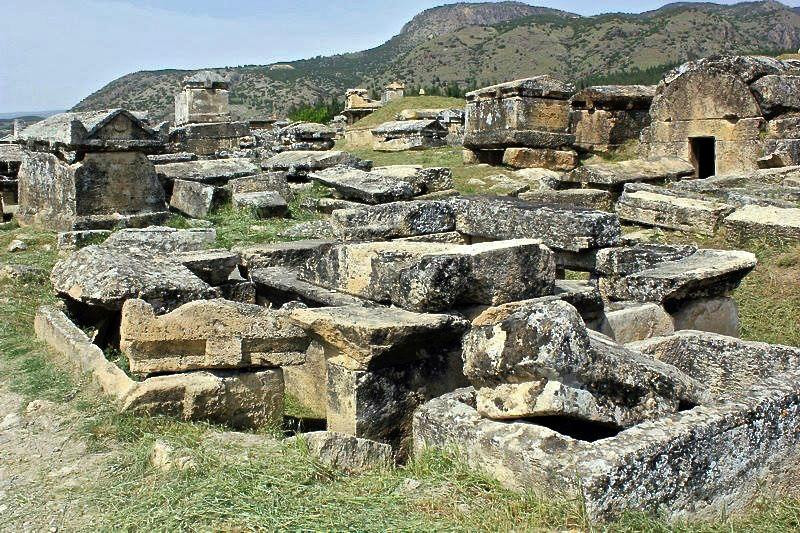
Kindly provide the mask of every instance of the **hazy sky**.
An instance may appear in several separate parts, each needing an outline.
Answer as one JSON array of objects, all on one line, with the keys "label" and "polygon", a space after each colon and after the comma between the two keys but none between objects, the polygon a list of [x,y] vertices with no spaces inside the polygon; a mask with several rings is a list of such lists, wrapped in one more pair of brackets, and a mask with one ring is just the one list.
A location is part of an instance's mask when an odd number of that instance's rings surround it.
[{"label": "hazy sky", "polygon": [[[424,9],[451,2],[447,0],[271,0],[0,0],[0,112],[49,110],[69,108],[81,99],[119,76],[135,71],[168,68],[184,69],[269,63],[364,49],[379,45],[400,30],[403,24]],[[656,8],[668,2],[658,0],[620,1],[561,0],[546,2],[547,6],[587,15],[611,11],[641,11]],[[800,5],[800,0],[789,0],[787,5]],[[717,3],[736,3],[723,0]]]}]

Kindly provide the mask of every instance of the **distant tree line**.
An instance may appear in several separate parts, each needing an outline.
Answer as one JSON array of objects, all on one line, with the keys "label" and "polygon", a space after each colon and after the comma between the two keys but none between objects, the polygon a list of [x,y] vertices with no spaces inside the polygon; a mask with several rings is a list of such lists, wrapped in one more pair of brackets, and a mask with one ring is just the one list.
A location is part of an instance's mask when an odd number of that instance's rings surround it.
[{"label": "distant tree line", "polygon": [[344,108],[344,103],[339,101],[336,97],[332,97],[328,102],[321,98],[313,105],[294,106],[290,108],[287,115],[290,120],[328,124],[336,115],[340,115]]}]

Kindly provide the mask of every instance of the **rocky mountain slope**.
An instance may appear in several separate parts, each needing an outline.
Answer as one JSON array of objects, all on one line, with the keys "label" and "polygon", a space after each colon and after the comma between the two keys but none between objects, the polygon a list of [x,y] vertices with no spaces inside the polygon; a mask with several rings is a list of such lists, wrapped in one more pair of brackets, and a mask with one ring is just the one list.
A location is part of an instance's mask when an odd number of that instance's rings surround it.
[{"label": "rocky mountain slope", "polygon": [[[347,88],[359,86],[375,89],[392,80],[404,80],[408,85],[474,87],[541,73],[553,74],[580,83],[621,81],[654,82],[666,68],[696,57],[727,53],[777,53],[800,48],[800,11],[771,0],[726,6],[708,3],[678,3],[640,14],[608,14],[585,18],[570,13],[513,2],[448,5],[424,11],[406,24],[401,33],[378,47],[361,52],[302,60],[276,65],[250,65],[215,69],[232,82],[231,102],[234,111],[243,118],[285,113],[290,107],[342,96]],[[174,93],[179,90],[180,80],[192,71],[164,70],[132,73],[114,81],[80,102],[74,109],[82,110],[118,107],[150,111],[153,117],[171,119]]]}]

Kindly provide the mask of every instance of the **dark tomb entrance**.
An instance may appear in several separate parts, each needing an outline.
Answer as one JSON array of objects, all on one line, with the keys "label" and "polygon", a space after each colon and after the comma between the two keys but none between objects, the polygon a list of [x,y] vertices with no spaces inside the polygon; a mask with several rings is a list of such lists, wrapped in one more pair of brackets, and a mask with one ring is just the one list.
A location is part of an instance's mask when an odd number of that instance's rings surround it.
[{"label": "dark tomb entrance", "polygon": [[707,178],[716,174],[715,161],[716,163],[715,144],[715,137],[697,137],[689,139],[690,148],[691,162],[695,168],[695,174],[697,178]]}]

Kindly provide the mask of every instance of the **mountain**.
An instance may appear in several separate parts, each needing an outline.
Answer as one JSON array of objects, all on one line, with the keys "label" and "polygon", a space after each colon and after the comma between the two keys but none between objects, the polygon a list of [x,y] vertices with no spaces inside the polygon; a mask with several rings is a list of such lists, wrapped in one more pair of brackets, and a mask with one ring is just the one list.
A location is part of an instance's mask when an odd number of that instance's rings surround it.
[{"label": "mountain", "polygon": [[[212,69],[231,80],[231,107],[242,118],[286,113],[291,107],[342,97],[348,88],[363,87],[375,90],[396,79],[411,86],[472,88],[537,74],[549,73],[577,83],[655,82],[665,70],[684,61],[715,54],[731,54],[796,52],[800,45],[800,11],[773,0],[726,5],[681,2],[639,14],[611,13],[585,18],[571,13],[514,2],[449,4],[421,12],[405,25],[400,33],[381,45],[365,51],[270,65],[249,65]],[[80,102],[74,109],[85,110],[118,107],[149,111],[154,119],[172,118],[174,94],[180,89],[180,80],[195,71],[162,70],[138,72],[121,77]]]}]

